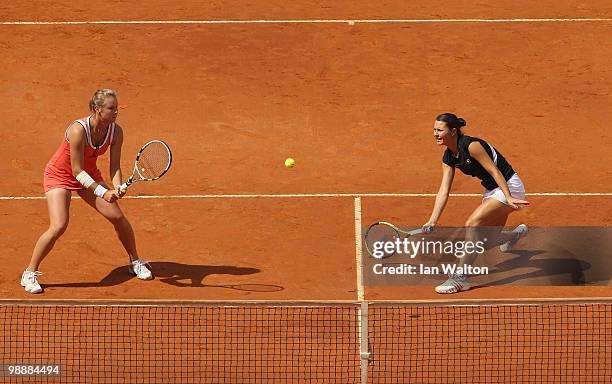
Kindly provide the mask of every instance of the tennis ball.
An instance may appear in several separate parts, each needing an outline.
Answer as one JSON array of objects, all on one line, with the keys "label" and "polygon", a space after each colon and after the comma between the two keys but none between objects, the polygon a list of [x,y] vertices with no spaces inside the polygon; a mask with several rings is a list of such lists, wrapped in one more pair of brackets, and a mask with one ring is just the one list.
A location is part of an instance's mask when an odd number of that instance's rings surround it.
[{"label": "tennis ball", "polygon": [[295,160],[292,158],[287,158],[285,161],[285,167],[287,168],[291,168],[295,166]]}]

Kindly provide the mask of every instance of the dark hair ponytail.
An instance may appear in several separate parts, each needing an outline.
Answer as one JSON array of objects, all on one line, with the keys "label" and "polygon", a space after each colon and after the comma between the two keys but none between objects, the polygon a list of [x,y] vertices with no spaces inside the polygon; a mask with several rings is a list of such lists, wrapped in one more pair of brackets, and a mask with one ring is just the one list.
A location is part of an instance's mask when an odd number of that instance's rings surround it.
[{"label": "dark hair ponytail", "polygon": [[457,129],[457,131],[462,135],[461,128],[467,125],[466,121],[462,118],[458,118],[455,114],[449,113],[444,113],[442,114],[441,114],[436,117],[436,121],[438,121],[445,122],[448,128],[451,129]]}]

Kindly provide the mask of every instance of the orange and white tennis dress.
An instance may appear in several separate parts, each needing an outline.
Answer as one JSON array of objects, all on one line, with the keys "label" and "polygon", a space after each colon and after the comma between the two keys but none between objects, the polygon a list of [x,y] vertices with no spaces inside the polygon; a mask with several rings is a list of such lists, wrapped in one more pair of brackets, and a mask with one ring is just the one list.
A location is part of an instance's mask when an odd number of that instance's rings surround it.
[{"label": "orange and white tennis dress", "polygon": [[[45,167],[44,176],[44,189],[45,193],[56,188],[60,188],[72,191],[83,189],[85,187],[72,175],[72,170],[70,154],[70,146],[68,138],[68,129],[67,127],[62,143]],[[100,171],[97,167],[97,158],[106,152],[110,145],[113,139],[115,128],[115,123],[111,123],[107,131],[106,137],[100,146],[96,147],[93,143],[91,137],[90,117],[86,117],[75,121],[81,125],[85,130],[87,141],[84,152],[84,170],[97,182],[103,182],[104,180]]]}]

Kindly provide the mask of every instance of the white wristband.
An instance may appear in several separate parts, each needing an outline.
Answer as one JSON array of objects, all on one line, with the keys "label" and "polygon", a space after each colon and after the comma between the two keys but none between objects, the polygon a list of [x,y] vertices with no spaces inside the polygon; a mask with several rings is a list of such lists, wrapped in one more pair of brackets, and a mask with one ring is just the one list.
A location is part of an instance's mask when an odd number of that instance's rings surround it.
[{"label": "white wristband", "polygon": [[101,185],[99,185],[95,188],[94,193],[95,195],[101,198],[103,198],[105,193],[109,190],[108,189]]},{"label": "white wristband", "polygon": [[77,181],[79,181],[86,189],[90,186],[95,182],[91,176],[85,171],[81,171],[76,177]]}]

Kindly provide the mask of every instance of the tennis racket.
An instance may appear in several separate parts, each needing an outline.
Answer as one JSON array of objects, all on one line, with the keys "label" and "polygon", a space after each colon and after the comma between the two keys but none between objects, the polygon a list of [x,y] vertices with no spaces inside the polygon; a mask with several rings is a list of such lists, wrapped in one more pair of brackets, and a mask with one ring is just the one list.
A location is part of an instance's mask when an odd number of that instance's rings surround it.
[{"label": "tennis racket", "polygon": [[139,151],[136,157],[134,168],[132,174],[126,182],[119,187],[124,191],[132,184],[139,181],[150,181],[158,179],[168,171],[172,163],[172,154],[167,144],[159,140],[152,140],[144,145]]},{"label": "tennis racket", "polygon": [[433,231],[433,227],[418,228],[413,230],[403,230],[388,222],[381,221],[370,225],[365,232],[364,239],[366,249],[370,256],[379,259],[383,259],[391,256],[396,253],[396,247],[389,246],[385,247],[384,245],[390,242],[395,243],[396,239],[400,239],[424,233],[430,233]]}]

